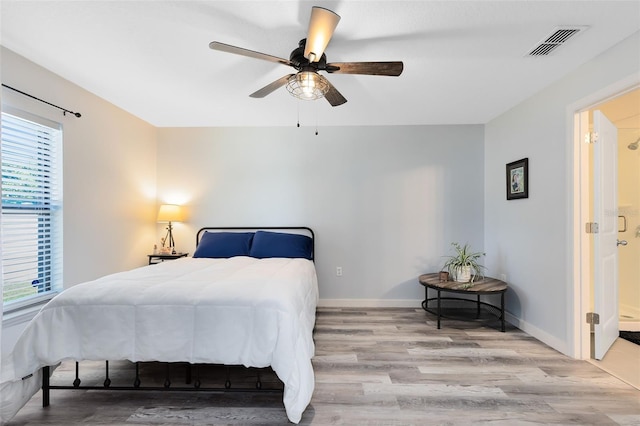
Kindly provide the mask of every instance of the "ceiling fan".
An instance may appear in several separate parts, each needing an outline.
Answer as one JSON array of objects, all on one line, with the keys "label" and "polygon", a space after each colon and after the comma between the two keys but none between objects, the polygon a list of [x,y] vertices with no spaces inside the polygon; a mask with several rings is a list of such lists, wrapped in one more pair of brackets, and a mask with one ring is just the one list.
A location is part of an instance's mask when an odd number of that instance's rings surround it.
[{"label": "ceiling fan", "polygon": [[289,74],[282,77],[251,94],[252,98],[263,98],[277,89],[285,85],[292,95],[301,99],[312,100],[324,97],[334,107],[348,102],[345,97],[323,76],[317,72],[322,71],[332,74],[350,74],[392,76],[399,76],[403,70],[403,62],[399,61],[385,62],[342,62],[328,63],[324,51],[341,17],[330,10],[315,5],[312,9],[307,38],[300,40],[297,48],[292,51],[289,60],[215,41],[208,44],[211,49],[268,61],[290,66],[298,71],[294,74]]}]

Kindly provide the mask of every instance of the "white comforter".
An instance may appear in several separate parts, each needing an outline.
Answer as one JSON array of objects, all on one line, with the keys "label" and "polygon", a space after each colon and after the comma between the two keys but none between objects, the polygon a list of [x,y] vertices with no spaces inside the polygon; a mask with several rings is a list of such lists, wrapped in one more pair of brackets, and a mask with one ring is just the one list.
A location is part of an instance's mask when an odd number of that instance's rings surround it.
[{"label": "white comforter", "polygon": [[[39,368],[46,365],[54,365],[63,360],[125,360],[231,364],[258,367],[271,366],[285,386],[283,400],[289,421],[298,423],[311,398],[314,387],[314,376],[311,362],[314,352],[312,333],[318,296],[317,279],[313,262],[302,259],[256,259],[248,257],[236,257],[229,259],[201,259],[185,258],[116,274],[69,288],[45,305],[24,331],[10,356],[3,360],[1,377],[2,419],[9,420],[38,388]],[[34,373],[31,379],[21,379]]]}]

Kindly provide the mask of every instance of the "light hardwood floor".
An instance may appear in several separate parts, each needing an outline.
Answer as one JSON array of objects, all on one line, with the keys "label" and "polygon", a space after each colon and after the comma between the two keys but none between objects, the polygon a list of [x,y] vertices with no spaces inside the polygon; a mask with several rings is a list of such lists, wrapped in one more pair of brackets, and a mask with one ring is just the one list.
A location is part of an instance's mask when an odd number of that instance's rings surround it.
[{"label": "light hardwood floor", "polygon": [[[506,333],[501,333],[496,324],[443,320],[441,331],[436,329],[433,316],[419,309],[337,309],[323,308],[318,310],[315,335],[316,355],[313,361],[316,378],[316,386],[313,398],[300,423],[304,425],[461,425],[480,424],[503,425],[543,424],[564,425],[640,425],[640,391],[610,375],[588,362],[570,359],[509,325]],[[8,425],[287,425],[280,395],[148,393],[85,391],[53,391],[51,407],[43,410],[39,393]],[[68,368],[60,368],[56,375],[68,375]]]}]

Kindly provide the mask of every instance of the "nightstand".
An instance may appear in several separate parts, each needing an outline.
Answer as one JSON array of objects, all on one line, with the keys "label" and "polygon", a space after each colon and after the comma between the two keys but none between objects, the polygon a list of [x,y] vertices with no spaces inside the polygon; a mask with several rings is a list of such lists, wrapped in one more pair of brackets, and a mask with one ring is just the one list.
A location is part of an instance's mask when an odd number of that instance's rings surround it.
[{"label": "nightstand", "polygon": [[168,260],[173,260],[184,257],[188,256],[189,253],[177,253],[175,254],[149,254],[148,257],[149,265],[160,263],[161,263]]}]

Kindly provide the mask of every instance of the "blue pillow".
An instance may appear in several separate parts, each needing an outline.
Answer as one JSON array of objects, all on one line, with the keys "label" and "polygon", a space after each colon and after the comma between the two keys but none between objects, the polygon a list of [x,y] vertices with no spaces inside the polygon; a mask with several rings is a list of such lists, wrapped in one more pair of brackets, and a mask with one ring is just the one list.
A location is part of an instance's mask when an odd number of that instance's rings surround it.
[{"label": "blue pillow", "polygon": [[206,231],[202,236],[193,256],[195,258],[227,258],[237,256],[249,256],[249,253],[254,233],[250,232],[210,232]]},{"label": "blue pillow", "polygon": [[303,235],[261,231],[257,231],[254,236],[249,256],[257,258],[271,258],[275,257],[290,258],[303,258],[311,260],[313,257],[313,246],[311,237]]}]

